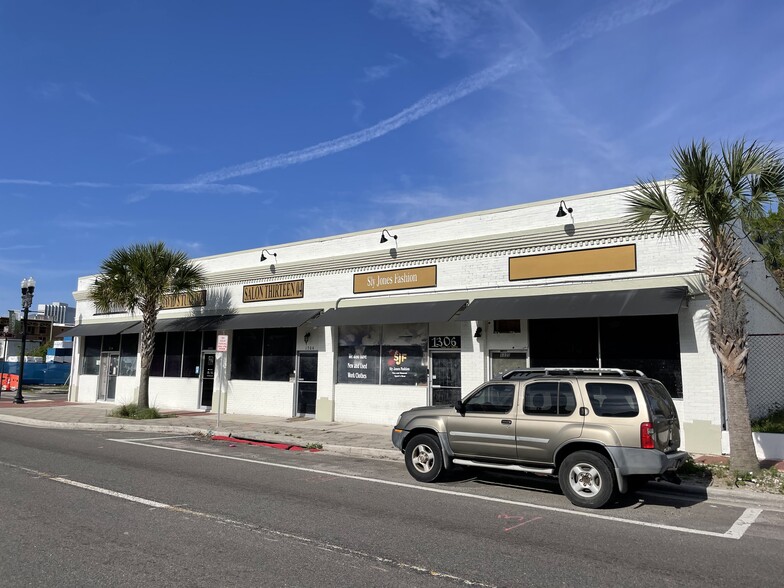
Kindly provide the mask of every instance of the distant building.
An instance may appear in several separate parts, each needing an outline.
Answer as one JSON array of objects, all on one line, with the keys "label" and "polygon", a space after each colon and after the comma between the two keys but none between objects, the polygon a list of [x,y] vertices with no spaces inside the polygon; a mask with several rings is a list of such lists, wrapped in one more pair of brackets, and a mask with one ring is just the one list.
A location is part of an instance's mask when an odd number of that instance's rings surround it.
[{"label": "distant building", "polygon": [[[48,341],[68,329],[65,325],[53,326],[52,319],[37,318],[28,318],[26,331],[28,341],[34,341],[40,344]],[[8,313],[14,315],[14,319],[9,321],[9,317],[0,317],[0,332],[3,332],[5,327],[8,327],[8,332],[10,336],[21,336],[22,332],[22,320],[14,310]]]},{"label": "distant building", "polygon": [[39,304],[35,316],[36,319],[50,319],[54,325],[60,325],[73,326],[75,323],[75,307],[70,307],[67,303],[57,302],[53,302],[48,304]]}]

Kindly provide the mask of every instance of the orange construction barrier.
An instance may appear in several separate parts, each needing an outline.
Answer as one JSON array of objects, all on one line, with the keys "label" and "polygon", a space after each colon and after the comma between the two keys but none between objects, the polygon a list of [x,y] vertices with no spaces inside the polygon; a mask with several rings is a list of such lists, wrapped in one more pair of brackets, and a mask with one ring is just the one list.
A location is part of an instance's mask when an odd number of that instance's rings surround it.
[{"label": "orange construction barrier", "polygon": [[0,377],[0,391],[7,391],[16,390],[19,385],[19,376],[16,374],[11,374],[3,373]]}]

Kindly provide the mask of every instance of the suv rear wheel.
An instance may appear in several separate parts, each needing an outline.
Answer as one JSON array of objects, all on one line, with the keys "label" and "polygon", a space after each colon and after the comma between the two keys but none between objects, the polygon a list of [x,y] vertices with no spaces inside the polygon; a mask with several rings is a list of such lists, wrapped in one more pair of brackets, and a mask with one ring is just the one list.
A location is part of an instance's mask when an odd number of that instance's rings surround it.
[{"label": "suv rear wheel", "polygon": [[440,445],[436,437],[430,434],[418,434],[407,444],[405,454],[405,462],[410,475],[417,480],[423,482],[434,482],[440,477],[444,470],[443,465],[443,460]]},{"label": "suv rear wheel", "polygon": [[575,505],[587,508],[600,508],[608,503],[616,495],[616,485],[610,461],[604,456],[592,451],[578,451],[566,457],[559,468],[559,484],[564,495]]}]

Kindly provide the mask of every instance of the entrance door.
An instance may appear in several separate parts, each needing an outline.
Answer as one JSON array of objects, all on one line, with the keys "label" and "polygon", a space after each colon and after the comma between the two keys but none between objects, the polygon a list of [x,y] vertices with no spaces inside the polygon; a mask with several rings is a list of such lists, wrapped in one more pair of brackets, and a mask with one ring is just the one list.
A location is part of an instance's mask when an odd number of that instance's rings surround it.
[{"label": "entrance door", "polygon": [[296,400],[297,404],[297,416],[315,416],[316,408],[317,387],[318,355],[316,352],[299,352],[297,358]]},{"label": "entrance door", "polygon": [[216,359],[214,352],[204,352],[202,356],[201,374],[200,379],[201,383],[200,398],[200,404],[202,408],[211,408],[213,395]]},{"label": "entrance door", "polygon": [[432,351],[431,356],[431,393],[432,405],[452,405],[461,398],[461,369],[460,352],[440,352]]},{"label": "entrance door", "polygon": [[98,401],[114,401],[116,393],[116,383],[119,370],[119,353],[102,353],[100,361]]}]

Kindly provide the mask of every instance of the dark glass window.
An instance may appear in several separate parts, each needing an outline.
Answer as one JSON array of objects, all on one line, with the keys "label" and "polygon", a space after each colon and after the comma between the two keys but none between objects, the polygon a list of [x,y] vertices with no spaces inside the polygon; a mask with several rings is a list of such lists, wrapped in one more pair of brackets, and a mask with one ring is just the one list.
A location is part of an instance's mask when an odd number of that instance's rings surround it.
[{"label": "dark glass window", "polygon": [[597,416],[618,417],[633,417],[639,414],[638,405],[634,391],[631,386],[626,384],[608,383],[587,383],[586,390],[594,412]]},{"label": "dark glass window", "polygon": [[120,335],[118,334],[116,335],[107,335],[103,336],[102,352],[107,352],[111,351],[113,352],[120,351]]},{"label": "dark glass window", "polygon": [[677,315],[659,315],[657,316],[640,316],[609,318],[601,318],[601,349],[603,366],[637,369],[654,379],[661,381],[673,397],[679,398],[683,396],[681,370],[678,319]]},{"label": "dark glass window", "polygon": [[531,367],[598,367],[598,335],[597,318],[580,318],[578,319],[538,319],[529,321],[530,351],[530,357]]},{"label": "dark glass window", "polygon": [[180,332],[172,332],[167,335],[166,355],[164,373],[164,377],[181,377],[182,363],[183,338],[184,333]]},{"label": "dark glass window", "polygon": [[521,323],[520,319],[503,319],[501,320],[493,320],[495,334],[496,333],[521,333]]},{"label": "dark glass window", "polygon": [[504,414],[511,411],[514,403],[515,384],[490,384],[479,390],[466,400],[464,404],[465,413],[495,413]]},{"label": "dark glass window", "polygon": [[201,355],[201,350],[202,332],[186,332],[184,336],[183,361],[182,366],[182,376],[189,378],[199,376],[199,370]]},{"label": "dark glass window", "polygon": [[166,349],[166,333],[156,333],[154,340],[154,350],[150,367],[150,376],[162,377],[164,372],[165,357]]},{"label": "dark glass window", "polygon": [[682,397],[682,384],[678,321],[677,315],[655,315],[649,316],[610,317],[573,319],[538,319],[529,321],[531,367],[598,367],[600,354],[602,367],[636,369],[655,379],[660,380],[675,398]]},{"label": "dark glass window", "polygon": [[296,328],[279,328],[275,329],[267,329],[264,334],[263,353],[263,380],[278,381],[288,381],[294,373],[296,342]]},{"label": "dark glass window", "polygon": [[97,375],[99,372],[101,345],[102,336],[87,336],[85,339],[84,355],[82,367],[82,374],[89,375]]},{"label": "dark glass window", "polygon": [[261,359],[263,344],[263,337],[264,331],[261,329],[248,329],[244,330],[234,330],[232,340],[231,375],[231,379],[258,380],[261,378]]},{"label": "dark glass window", "polygon": [[139,336],[138,334],[126,334],[122,335],[120,347],[120,363],[119,376],[135,376],[137,363]]},{"label": "dark glass window", "polygon": [[205,331],[203,334],[202,350],[216,350],[217,331]]},{"label": "dark glass window", "polygon": [[573,413],[576,407],[576,401],[572,386],[567,382],[549,381],[529,384],[525,389],[524,412],[530,415],[550,415],[567,416]]}]

